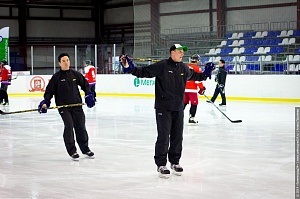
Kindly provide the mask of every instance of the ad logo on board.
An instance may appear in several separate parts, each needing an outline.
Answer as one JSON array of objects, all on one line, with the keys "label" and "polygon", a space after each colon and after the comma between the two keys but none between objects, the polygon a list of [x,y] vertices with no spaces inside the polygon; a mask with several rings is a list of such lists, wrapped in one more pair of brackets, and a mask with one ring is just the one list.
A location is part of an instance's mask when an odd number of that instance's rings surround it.
[{"label": "ad logo on board", "polygon": [[135,78],[134,81],[134,85],[135,87],[144,86],[154,86],[155,84],[155,80],[151,79],[145,79]]},{"label": "ad logo on board", "polygon": [[30,88],[32,88],[28,90],[31,92],[35,92],[38,91],[42,92],[46,91],[44,90],[45,88],[45,82],[43,78],[39,76],[35,76],[31,79],[30,84]]}]

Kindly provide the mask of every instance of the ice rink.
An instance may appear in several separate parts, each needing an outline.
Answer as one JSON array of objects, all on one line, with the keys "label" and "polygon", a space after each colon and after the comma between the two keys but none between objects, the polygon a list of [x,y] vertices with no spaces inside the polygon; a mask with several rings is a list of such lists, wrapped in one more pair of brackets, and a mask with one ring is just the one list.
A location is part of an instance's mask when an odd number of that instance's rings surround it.
[{"label": "ice rink", "polygon": [[[29,198],[36,199],[53,198],[92,199],[96,198],[123,199],[223,199],[290,199],[295,198],[295,126],[294,122],[295,107],[299,107],[300,103],[268,103],[264,102],[228,101],[227,107],[220,108],[233,120],[242,119],[243,123],[231,123],[211,104],[206,103],[204,97],[201,97],[196,117],[199,121],[198,126],[191,126],[187,124],[188,109],[185,110],[185,118],[183,152],[180,164],[184,167],[184,172],[182,176],[171,175],[169,179],[162,179],[158,177],[153,157],[156,138],[156,129],[154,105],[154,98],[130,97],[99,97],[96,106],[91,109],[84,107],[86,115],[86,124],[90,139],[90,148],[95,153],[96,159],[85,159],[78,149],[81,156],[79,162],[73,162],[66,152],[62,136],[63,124],[57,110],[49,110],[45,115],[34,112],[6,115],[0,115],[0,198]],[[0,106],[1,111],[15,111],[36,108],[42,97],[10,97],[10,107]],[[216,104],[221,102],[217,99]]]}]

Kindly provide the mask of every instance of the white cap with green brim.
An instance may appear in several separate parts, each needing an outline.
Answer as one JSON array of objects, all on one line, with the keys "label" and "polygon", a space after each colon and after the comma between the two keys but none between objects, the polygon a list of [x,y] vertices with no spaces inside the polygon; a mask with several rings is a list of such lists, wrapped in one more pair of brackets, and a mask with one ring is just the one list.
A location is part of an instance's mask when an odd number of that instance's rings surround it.
[{"label": "white cap with green brim", "polygon": [[187,49],[187,46],[183,46],[179,44],[175,44],[170,47],[170,52],[176,50],[176,49],[179,50],[187,51],[188,47]]}]

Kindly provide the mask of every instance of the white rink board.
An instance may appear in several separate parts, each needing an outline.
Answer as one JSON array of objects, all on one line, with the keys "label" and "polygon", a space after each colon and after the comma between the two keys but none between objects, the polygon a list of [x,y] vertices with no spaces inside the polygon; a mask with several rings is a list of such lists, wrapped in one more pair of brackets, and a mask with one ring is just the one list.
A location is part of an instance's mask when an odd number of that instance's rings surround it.
[{"label": "white rink board", "polygon": [[[226,93],[227,97],[261,98],[269,98],[300,99],[300,93],[299,89],[300,81],[300,75],[228,75],[226,83]],[[154,94],[154,78],[137,78],[129,74],[118,74],[112,75],[97,75],[97,79],[96,92],[100,94]],[[38,95],[40,92],[41,96],[51,76],[52,75],[45,75],[39,76],[31,75],[29,76],[20,76],[16,79],[12,81],[12,85],[8,89],[9,94],[33,94]],[[212,95],[216,85],[214,81],[214,77],[211,79],[204,82],[206,89],[206,93],[209,97]]]}]

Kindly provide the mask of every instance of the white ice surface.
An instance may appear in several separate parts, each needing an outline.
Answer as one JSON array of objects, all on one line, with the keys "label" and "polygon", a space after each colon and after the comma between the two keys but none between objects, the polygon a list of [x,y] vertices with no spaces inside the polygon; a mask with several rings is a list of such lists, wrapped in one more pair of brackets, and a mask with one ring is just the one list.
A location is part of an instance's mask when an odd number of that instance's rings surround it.
[{"label": "white ice surface", "polygon": [[[233,120],[242,119],[242,123],[230,123],[213,105],[206,103],[204,99],[200,101],[196,117],[199,121],[199,125],[195,126],[184,125],[184,132],[183,151],[180,163],[184,167],[184,172],[182,176],[171,175],[169,179],[159,179],[153,157],[156,134],[155,112],[153,108],[154,98],[98,97],[98,102],[95,107],[91,109],[84,107],[86,115],[86,124],[90,139],[90,147],[95,154],[95,159],[85,159],[82,154],[79,162],[72,161],[65,150],[62,134],[63,130],[63,124],[57,110],[48,110],[48,114],[40,114],[32,112],[8,115],[0,115],[0,198],[65,198],[84,199],[89,198],[160,199],[201,199],[287,199],[295,197],[295,115],[295,107],[300,105],[296,103],[265,103],[228,101],[227,107],[220,108]],[[10,107],[0,106],[1,111],[13,111],[36,108],[41,98],[26,98],[16,97],[10,99]],[[186,109],[185,122],[187,122],[188,109]]]}]

